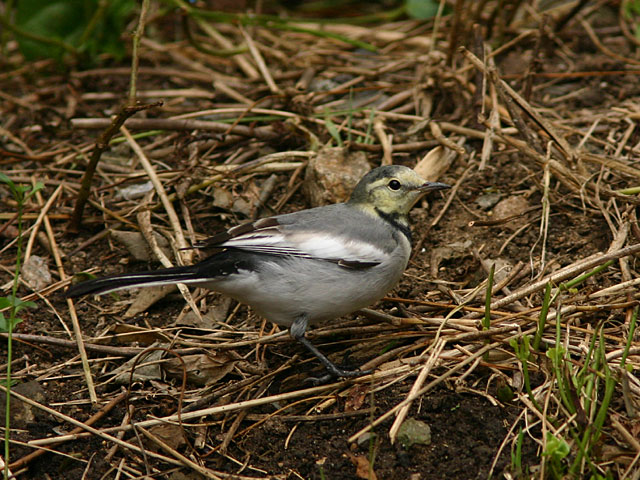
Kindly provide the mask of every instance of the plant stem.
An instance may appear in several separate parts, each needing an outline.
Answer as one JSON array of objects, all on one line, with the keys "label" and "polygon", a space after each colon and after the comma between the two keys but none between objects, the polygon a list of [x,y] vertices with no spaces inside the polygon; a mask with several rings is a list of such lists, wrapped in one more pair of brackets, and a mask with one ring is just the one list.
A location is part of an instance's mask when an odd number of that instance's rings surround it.
[{"label": "plant stem", "polygon": [[549,309],[551,302],[551,283],[548,283],[545,289],[544,299],[540,313],[538,323],[538,328],[535,335],[533,343],[533,347],[534,351],[538,352],[544,330],[545,329],[546,319]]},{"label": "plant stem", "polygon": [[18,193],[17,218],[17,225],[18,231],[16,260],[12,286],[12,295],[13,301],[9,313],[9,317],[7,337],[7,352],[6,389],[5,420],[4,455],[4,479],[8,480],[9,476],[10,450],[10,436],[11,404],[10,400],[12,356],[12,339],[13,329],[16,319],[16,313],[17,306],[16,301],[22,255],[22,219],[24,195]]},{"label": "plant stem", "polygon": [[136,104],[137,92],[137,83],[139,60],[139,47],[140,41],[144,33],[147,12],[149,8],[149,0],[143,0],[141,6],[138,25],[133,35],[132,44],[132,61],[128,102],[128,106],[133,106]]}]

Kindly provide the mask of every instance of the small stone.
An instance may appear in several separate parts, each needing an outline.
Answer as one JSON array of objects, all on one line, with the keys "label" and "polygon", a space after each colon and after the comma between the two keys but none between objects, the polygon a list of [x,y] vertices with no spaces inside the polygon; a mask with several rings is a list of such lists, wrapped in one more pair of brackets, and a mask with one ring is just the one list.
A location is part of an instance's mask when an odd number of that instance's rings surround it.
[{"label": "small stone", "polygon": [[[29,425],[44,421],[42,420],[49,415],[32,406],[12,397],[10,405],[11,428],[25,429]],[[36,402],[43,404],[47,403],[45,391],[37,381],[33,380],[28,382],[16,384],[12,390]],[[6,396],[4,392],[0,392],[0,417],[4,418],[5,414],[6,400]]]},{"label": "small stone", "polygon": [[503,225],[508,228],[515,231],[525,224],[527,220],[525,213],[530,207],[528,200],[523,196],[510,196],[500,201],[493,209],[493,218],[497,220],[500,219],[510,218],[510,221],[504,223]]},{"label": "small stone", "polygon": [[252,205],[248,201],[243,198],[239,197],[234,200],[231,209],[234,213],[242,214],[244,217],[250,217],[252,210]]},{"label": "small stone", "polygon": [[228,210],[232,208],[233,202],[233,196],[230,192],[223,188],[215,188],[213,192],[213,206],[217,208]]},{"label": "small stone", "polygon": [[431,433],[430,426],[424,422],[413,418],[407,418],[402,424],[398,432],[398,439],[405,449],[415,445],[431,445]]},{"label": "small stone", "polygon": [[500,200],[502,196],[498,193],[485,193],[476,198],[476,203],[480,208],[484,210],[488,210],[496,205]]},{"label": "small stone", "polygon": [[307,168],[303,187],[303,191],[313,207],[342,202],[348,199],[356,184],[370,169],[365,153],[360,151],[356,152],[350,152],[340,147],[326,148],[319,151],[317,155],[310,160]]},{"label": "small stone", "polygon": [[21,273],[23,278],[28,284],[32,286],[35,291],[41,290],[52,283],[52,277],[45,259],[37,255],[33,255],[28,258],[28,260],[23,264]]}]

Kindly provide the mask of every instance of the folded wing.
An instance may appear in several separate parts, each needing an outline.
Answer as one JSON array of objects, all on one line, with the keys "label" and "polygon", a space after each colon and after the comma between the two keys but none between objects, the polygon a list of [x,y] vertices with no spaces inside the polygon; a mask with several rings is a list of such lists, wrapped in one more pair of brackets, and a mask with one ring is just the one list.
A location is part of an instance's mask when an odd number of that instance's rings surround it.
[{"label": "folded wing", "polygon": [[271,217],[235,227],[223,233],[217,235],[196,246],[200,248],[228,248],[251,252],[282,256],[290,256],[329,261],[350,268],[365,268],[380,264],[386,257],[385,252],[368,242],[336,233],[331,233],[314,228],[289,228],[279,222],[277,217]]}]

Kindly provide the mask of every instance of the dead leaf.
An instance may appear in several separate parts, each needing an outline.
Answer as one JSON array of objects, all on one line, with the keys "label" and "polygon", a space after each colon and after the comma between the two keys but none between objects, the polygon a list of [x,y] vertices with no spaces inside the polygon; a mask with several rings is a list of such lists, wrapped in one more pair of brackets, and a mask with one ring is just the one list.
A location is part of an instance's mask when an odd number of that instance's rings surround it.
[{"label": "dead leaf", "polygon": [[[188,382],[200,386],[205,386],[213,384],[222,378],[232,370],[235,364],[235,360],[228,354],[224,352],[200,354],[185,355],[181,357],[184,362],[186,369]],[[165,372],[168,376],[173,378],[182,379],[183,371],[182,364],[179,359],[174,357],[169,359],[162,364]]]},{"label": "dead leaf", "polygon": [[367,480],[377,480],[377,477],[368,458],[361,456],[357,456],[347,451],[347,455],[352,462],[356,468],[356,477]]},{"label": "dead leaf", "polygon": [[[125,247],[128,251],[136,260],[146,262],[158,260],[150,254],[150,248],[143,236],[140,232],[123,231],[113,230],[110,234],[113,239]],[[161,249],[169,258],[173,257],[169,244],[166,238],[159,234],[154,232],[154,235],[158,244]]]},{"label": "dead leaf", "polygon": [[202,329],[213,329],[226,320],[231,305],[232,299],[222,295],[218,295],[215,300],[208,308],[206,313],[202,313],[199,318],[192,310],[188,312],[180,319],[176,319],[173,325],[185,325]]},{"label": "dead leaf", "polygon": [[510,221],[504,223],[503,226],[514,231],[523,226],[528,220],[524,214],[529,210],[530,206],[529,202],[524,196],[518,195],[514,195],[503,199],[498,202],[493,209],[492,216],[496,219],[510,218]]},{"label": "dead leaf", "polygon": [[147,310],[151,306],[168,295],[170,293],[177,289],[177,285],[161,285],[163,286],[141,288],[134,301],[124,315],[125,318],[131,318],[138,314]]},{"label": "dead leaf", "polygon": [[447,170],[452,160],[452,156],[447,153],[449,153],[445,148],[438,146],[427,153],[417,164],[414,168],[414,171],[420,175],[425,180],[433,182],[438,180]]},{"label": "dead leaf", "polygon": [[349,394],[346,400],[345,405],[345,411],[355,411],[359,410],[362,406],[366,398],[369,389],[368,385],[361,384],[363,385],[357,385],[350,389]]},{"label": "dead leaf", "polygon": [[159,341],[162,342],[167,342],[168,340],[166,336],[156,331],[151,331],[146,328],[142,328],[137,326],[124,324],[116,324],[109,330],[116,335],[115,339],[118,343],[125,344],[138,343],[144,346],[147,346]]},{"label": "dead leaf", "polygon": [[[131,382],[142,382],[156,380],[161,380],[162,374],[159,362],[162,358],[165,352],[161,350],[151,351],[141,359],[137,357],[132,358],[111,372],[110,373],[115,375],[114,381],[118,384],[127,385]],[[131,371],[135,363],[135,369],[132,376]]]},{"label": "dead leaf", "polygon": [[[178,425],[172,424],[162,424],[151,427],[149,430],[153,435],[157,437],[163,442],[175,450],[177,450],[186,443],[184,437],[183,429]],[[152,449],[156,449],[155,443],[151,443]]]},{"label": "dead leaf", "polygon": [[438,270],[440,263],[444,260],[455,260],[464,258],[472,255],[471,248],[472,244],[471,240],[466,240],[463,242],[457,242],[451,243],[445,246],[434,248],[431,252],[431,275],[434,279],[438,277]]}]

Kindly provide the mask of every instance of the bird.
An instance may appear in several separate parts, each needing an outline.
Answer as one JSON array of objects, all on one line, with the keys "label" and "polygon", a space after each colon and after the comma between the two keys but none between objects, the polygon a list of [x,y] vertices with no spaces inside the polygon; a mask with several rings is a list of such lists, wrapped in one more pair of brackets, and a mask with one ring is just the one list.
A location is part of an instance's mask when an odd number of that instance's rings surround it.
[{"label": "bird", "polygon": [[269,321],[289,329],[290,336],[301,344],[323,364],[327,372],[323,379],[358,377],[370,371],[345,369],[333,364],[306,336],[307,327],[329,322],[375,303],[397,285],[408,263],[411,252],[411,232],[408,215],[413,207],[427,192],[451,188],[443,183],[426,181],[411,168],[399,165],[387,165],[373,169],[363,176],[354,189],[348,201],[264,218],[235,226],[194,245],[198,249],[215,249],[206,259],[192,265],[102,277],[72,285],[65,295],[72,298],[90,294],[102,294],[124,289],[182,283],[215,290],[249,306]]}]

